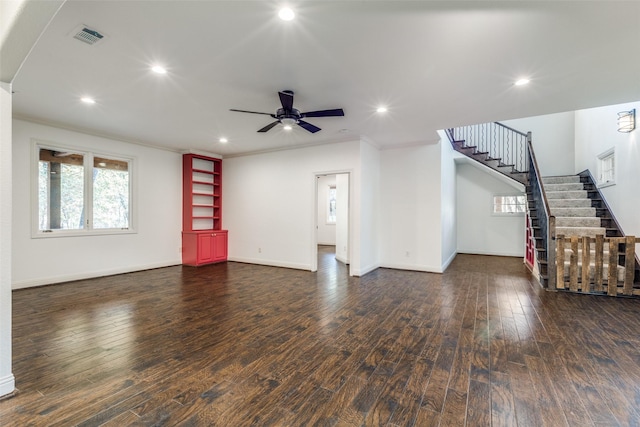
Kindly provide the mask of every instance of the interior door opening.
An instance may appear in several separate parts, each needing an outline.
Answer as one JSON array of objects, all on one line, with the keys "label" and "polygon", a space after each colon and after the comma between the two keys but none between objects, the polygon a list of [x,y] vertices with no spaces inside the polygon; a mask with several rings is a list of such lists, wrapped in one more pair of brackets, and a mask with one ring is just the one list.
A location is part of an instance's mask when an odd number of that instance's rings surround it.
[{"label": "interior door opening", "polygon": [[351,276],[350,261],[350,206],[350,172],[338,172],[334,173],[320,173],[315,175],[315,189],[314,230],[312,242],[312,271],[317,271],[318,265],[318,245],[331,245],[335,247],[335,259],[339,262],[349,266]]}]

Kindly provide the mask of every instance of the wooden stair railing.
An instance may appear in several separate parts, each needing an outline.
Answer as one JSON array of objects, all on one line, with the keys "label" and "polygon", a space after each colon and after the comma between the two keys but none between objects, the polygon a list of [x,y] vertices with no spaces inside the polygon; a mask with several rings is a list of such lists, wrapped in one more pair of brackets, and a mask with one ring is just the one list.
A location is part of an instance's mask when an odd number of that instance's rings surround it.
[{"label": "wooden stair railing", "polygon": [[[562,235],[558,235],[556,241],[557,264],[556,271],[556,289],[591,294],[605,294],[609,296],[640,296],[640,284],[634,283],[635,263],[635,244],[640,243],[640,239],[633,236],[619,237],[605,237],[599,234],[594,238],[586,236],[581,237],[573,236],[566,238]],[[619,258],[624,255],[623,265],[619,266]],[[568,243],[569,247],[564,246]]]}]

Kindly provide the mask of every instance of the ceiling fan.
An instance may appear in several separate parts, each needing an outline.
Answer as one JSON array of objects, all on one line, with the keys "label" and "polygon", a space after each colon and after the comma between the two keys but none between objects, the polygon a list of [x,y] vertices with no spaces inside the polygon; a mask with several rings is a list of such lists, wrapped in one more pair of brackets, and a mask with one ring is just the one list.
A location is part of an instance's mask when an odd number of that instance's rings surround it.
[{"label": "ceiling fan", "polygon": [[290,90],[285,90],[278,92],[282,107],[277,110],[275,114],[265,113],[252,111],[233,109],[229,109],[231,111],[256,114],[269,115],[277,120],[260,129],[258,132],[267,132],[278,124],[282,124],[290,129],[292,125],[296,124],[314,134],[322,129],[303,120],[303,118],[312,117],[323,117],[344,116],[344,109],[335,109],[305,112],[301,112],[293,107],[294,92]]}]

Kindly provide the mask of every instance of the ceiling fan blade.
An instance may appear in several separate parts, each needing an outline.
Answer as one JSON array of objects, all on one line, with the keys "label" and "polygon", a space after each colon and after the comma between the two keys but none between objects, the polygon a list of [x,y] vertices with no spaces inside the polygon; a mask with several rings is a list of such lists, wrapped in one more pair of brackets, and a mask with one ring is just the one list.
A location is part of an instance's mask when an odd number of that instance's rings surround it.
[{"label": "ceiling fan blade", "polygon": [[256,132],[266,132],[273,128],[275,126],[281,122],[279,120],[275,120],[277,121],[273,122],[259,130]]},{"label": "ceiling fan blade", "polygon": [[279,95],[282,106],[283,107],[285,111],[291,111],[293,107],[293,103],[294,95],[293,91],[287,90],[283,91],[279,91]]},{"label": "ceiling fan blade", "polygon": [[329,110],[324,110],[314,111],[303,113],[301,113],[301,117],[325,117],[340,116],[344,116],[344,112],[343,109],[331,109]]},{"label": "ceiling fan blade", "polygon": [[321,130],[321,128],[317,127],[316,126],[302,120],[298,120],[298,125],[302,127],[308,131],[312,133],[315,133]]},{"label": "ceiling fan blade", "polygon": [[257,114],[268,115],[273,117],[273,114],[260,112],[251,111],[235,109],[230,109],[230,111],[248,113]]}]

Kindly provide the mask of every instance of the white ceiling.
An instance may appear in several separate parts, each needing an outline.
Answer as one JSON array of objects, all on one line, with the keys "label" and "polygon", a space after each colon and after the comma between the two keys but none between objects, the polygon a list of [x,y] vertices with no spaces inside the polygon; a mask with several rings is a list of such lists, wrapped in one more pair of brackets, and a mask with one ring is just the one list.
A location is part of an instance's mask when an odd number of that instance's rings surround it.
[{"label": "white ceiling", "polygon": [[[436,141],[436,130],[451,126],[517,118],[640,100],[640,2],[526,1],[487,2],[483,1],[288,1],[297,14],[295,21],[280,21],[276,14],[282,2],[266,1],[67,1],[39,40],[13,82],[14,115],[122,139],[179,150],[199,150],[228,155],[338,141],[363,137],[381,148]],[[279,126],[265,134],[255,132],[273,120],[269,117],[228,111],[232,108],[273,113],[279,107],[278,90],[295,90],[294,106],[302,111],[343,108],[346,117],[307,119],[323,130],[313,135],[298,127],[288,133]],[[106,35],[106,39],[91,47],[73,38],[73,31],[82,23]],[[167,75],[155,75],[149,68],[157,62],[169,69]],[[513,86],[514,79],[527,75],[532,82],[526,87]],[[98,102],[89,107],[78,100],[88,94]],[[385,116],[374,113],[379,104],[388,105],[389,111]],[[226,145],[217,141],[222,135],[230,140]]]}]

